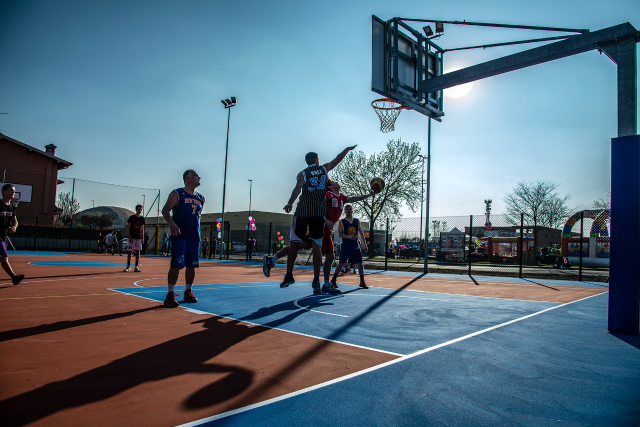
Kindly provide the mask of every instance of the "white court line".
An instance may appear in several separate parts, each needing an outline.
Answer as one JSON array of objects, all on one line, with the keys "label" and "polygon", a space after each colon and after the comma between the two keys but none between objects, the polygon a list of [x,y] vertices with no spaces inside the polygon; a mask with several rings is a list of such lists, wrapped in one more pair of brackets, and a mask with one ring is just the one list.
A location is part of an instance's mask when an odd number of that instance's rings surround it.
[{"label": "white court line", "polygon": [[349,316],[331,313],[321,311],[307,308],[308,307],[303,307],[298,304],[298,303],[301,299],[305,299],[310,297],[306,296],[304,297],[303,297],[293,301],[294,305],[301,309],[323,314],[331,315],[335,316],[348,318]]},{"label": "white court line", "polygon": [[261,402],[226,412],[213,416],[199,420],[183,424],[175,427],[190,427],[200,425],[204,423],[224,418],[284,400],[322,388],[334,384],[371,372],[378,370],[432,351],[482,334],[538,315],[565,306],[597,296],[602,294],[597,294],[582,299],[559,305],[494,326],[431,347],[384,363],[376,366],[319,384],[300,390]]},{"label": "white court line", "polygon": [[104,279],[109,279],[116,278],[129,277],[127,276],[111,276],[107,277],[92,277],[74,278],[64,279],[66,278],[47,280],[33,281],[33,280],[21,282],[23,284],[33,283],[48,282],[68,281],[75,280],[83,280]]},{"label": "white court line", "polygon": [[[396,298],[419,299],[425,300],[442,301],[447,301],[449,300],[432,298],[416,297],[394,295],[391,297]],[[351,294],[348,296],[369,296],[388,297],[392,295],[380,295],[365,293],[359,293],[357,294]]]}]

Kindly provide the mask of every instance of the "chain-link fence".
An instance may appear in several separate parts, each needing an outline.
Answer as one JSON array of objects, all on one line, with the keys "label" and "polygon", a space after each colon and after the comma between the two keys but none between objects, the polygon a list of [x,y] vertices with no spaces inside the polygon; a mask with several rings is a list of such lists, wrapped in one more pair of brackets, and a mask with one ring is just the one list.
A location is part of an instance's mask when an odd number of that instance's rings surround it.
[{"label": "chain-link fence", "polygon": [[[502,276],[536,279],[562,279],[607,282],[609,273],[609,236],[610,226],[608,210],[585,210],[572,215],[565,224],[552,227],[531,223],[525,215],[513,217],[493,214],[488,221],[484,215],[430,217],[427,225],[424,218],[377,219],[374,230],[362,227],[369,249],[364,261],[364,268],[454,274]],[[73,178],[28,174],[17,171],[5,170],[4,182],[15,184],[18,205],[16,209],[20,225],[16,233],[10,235],[10,246],[18,250],[38,250],[104,252],[106,247],[104,238],[107,233],[115,234],[117,242],[111,250],[125,251],[127,239],[127,219],[134,214],[136,205],[143,205],[146,224],[143,239],[143,253],[170,254],[169,226],[159,219],[161,196],[160,190],[102,183]],[[272,255],[289,245],[290,222],[255,222],[255,232],[246,224],[224,222],[224,243],[220,239],[222,223],[202,221],[201,226],[201,257],[260,261],[263,255]],[[311,264],[311,250],[299,251],[296,263]],[[334,241],[340,243],[335,227]]]}]

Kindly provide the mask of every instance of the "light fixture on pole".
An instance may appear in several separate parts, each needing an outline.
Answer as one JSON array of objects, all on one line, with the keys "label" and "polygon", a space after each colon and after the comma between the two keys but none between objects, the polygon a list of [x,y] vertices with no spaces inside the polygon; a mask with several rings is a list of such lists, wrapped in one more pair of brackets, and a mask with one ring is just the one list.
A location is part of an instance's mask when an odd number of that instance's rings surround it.
[{"label": "light fixture on pole", "polygon": [[[225,207],[226,185],[227,164],[228,154],[229,133],[230,119],[230,114],[231,108],[237,105],[236,97],[231,97],[231,99],[226,99],[221,101],[225,108],[229,110],[228,116],[227,137],[226,141],[225,160],[223,187],[222,214],[221,219],[222,219],[221,230],[221,242],[224,242],[224,223]],[[221,260],[223,254],[221,249],[219,259]]]}]

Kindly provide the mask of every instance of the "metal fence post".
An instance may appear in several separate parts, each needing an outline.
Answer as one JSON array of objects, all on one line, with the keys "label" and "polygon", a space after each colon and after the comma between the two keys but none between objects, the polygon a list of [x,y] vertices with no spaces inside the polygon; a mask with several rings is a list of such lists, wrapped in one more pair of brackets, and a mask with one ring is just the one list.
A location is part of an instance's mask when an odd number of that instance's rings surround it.
[{"label": "metal fence post", "polygon": [[468,275],[471,276],[471,267],[472,269],[471,262],[471,246],[472,240],[473,220],[473,215],[470,215],[470,221],[469,236],[468,257]]},{"label": "metal fence post", "polygon": [[385,241],[384,255],[385,259],[384,270],[387,271],[387,262],[389,243],[389,239],[388,241],[389,233],[389,218],[387,218],[386,222]]},{"label": "metal fence post", "polygon": [[37,249],[37,240],[38,222],[38,216],[36,216],[35,228],[34,235],[34,249],[32,250],[36,251]]},{"label": "metal fence post", "polygon": [[268,256],[271,256],[272,235],[272,223],[270,222],[269,226],[269,230],[268,247]]},{"label": "metal fence post", "polygon": [[580,234],[579,255],[579,281],[582,281],[583,255],[583,247],[582,249],[583,241],[583,229],[584,211],[581,211],[580,216]]},{"label": "metal fence post", "polygon": [[520,235],[520,241],[518,249],[519,257],[519,278],[523,277],[522,273],[523,269],[523,259],[524,255],[523,251],[524,231],[523,225],[524,219],[524,213],[521,213]]},{"label": "metal fence post", "polygon": [[73,214],[74,202],[73,204],[74,199],[75,187],[75,177],[73,180],[72,192],[71,203],[70,215],[69,230],[69,236],[68,249],[70,253],[71,251],[71,244],[72,232]]}]

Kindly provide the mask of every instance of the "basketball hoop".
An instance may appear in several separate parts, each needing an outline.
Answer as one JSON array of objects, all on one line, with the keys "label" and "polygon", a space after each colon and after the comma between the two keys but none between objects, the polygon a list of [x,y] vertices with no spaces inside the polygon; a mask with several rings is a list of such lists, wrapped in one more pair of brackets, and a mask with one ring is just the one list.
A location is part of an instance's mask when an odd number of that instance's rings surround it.
[{"label": "basketball hoop", "polygon": [[20,198],[13,198],[11,199],[11,203],[15,209],[16,208],[17,208],[19,204],[20,200]]},{"label": "basketball hoop", "polygon": [[402,109],[408,109],[404,106],[388,98],[382,98],[374,101],[371,104],[379,118],[381,122],[380,131],[386,133],[394,131],[394,124]]}]

